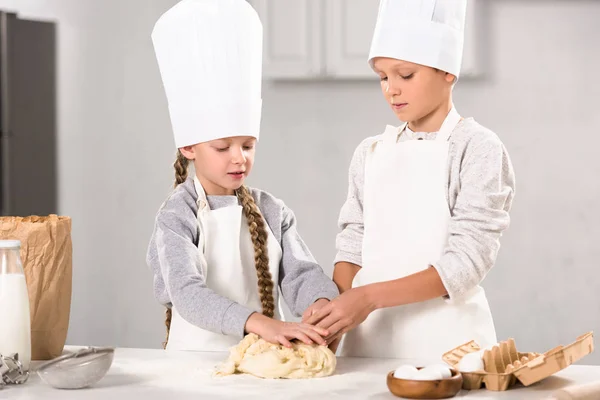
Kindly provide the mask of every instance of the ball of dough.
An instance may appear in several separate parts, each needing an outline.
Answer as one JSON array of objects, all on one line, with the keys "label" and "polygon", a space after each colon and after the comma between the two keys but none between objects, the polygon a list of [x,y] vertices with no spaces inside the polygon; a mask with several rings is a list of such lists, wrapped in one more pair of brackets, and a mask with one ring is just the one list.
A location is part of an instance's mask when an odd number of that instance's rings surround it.
[{"label": "ball of dough", "polygon": [[324,377],[332,375],[336,367],[336,356],[327,346],[311,345],[292,342],[292,348],[288,348],[281,345],[272,344],[260,338],[255,334],[248,334],[239,344],[231,349],[229,357],[224,363],[217,368],[215,375],[220,376],[231,375],[237,373],[247,373],[261,378],[280,379],[300,379]]}]

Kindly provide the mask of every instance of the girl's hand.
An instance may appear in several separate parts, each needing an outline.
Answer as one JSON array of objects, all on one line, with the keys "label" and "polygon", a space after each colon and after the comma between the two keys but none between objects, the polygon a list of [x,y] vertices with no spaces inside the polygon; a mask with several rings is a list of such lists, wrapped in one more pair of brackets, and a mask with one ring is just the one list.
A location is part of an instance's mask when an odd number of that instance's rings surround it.
[{"label": "girl's hand", "polygon": [[329,336],[329,331],[319,327],[301,323],[279,321],[274,319],[269,318],[261,314],[255,313],[251,315],[246,324],[246,331],[251,332],[256,334],[266,341],[275,344],[280,344],[288,348],[292,347],[290,340],[299,340],[306,344],[310,345],[315,343],[319,345],[327,345],[324,337]]}]

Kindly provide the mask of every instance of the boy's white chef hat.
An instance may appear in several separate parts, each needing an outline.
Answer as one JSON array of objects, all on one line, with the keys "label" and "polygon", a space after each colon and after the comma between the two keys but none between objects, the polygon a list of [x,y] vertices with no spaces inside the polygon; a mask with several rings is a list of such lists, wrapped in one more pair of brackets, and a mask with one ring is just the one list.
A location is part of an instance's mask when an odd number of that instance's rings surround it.
[{"label": "boy's white chef hat", "polygon": [[436,68],[452,74],[459,77],[462,61],[465,23],[467,0],[381,0],[369,56],[369,62],[372,66],[373,57],[385,57],[397,59]]}]

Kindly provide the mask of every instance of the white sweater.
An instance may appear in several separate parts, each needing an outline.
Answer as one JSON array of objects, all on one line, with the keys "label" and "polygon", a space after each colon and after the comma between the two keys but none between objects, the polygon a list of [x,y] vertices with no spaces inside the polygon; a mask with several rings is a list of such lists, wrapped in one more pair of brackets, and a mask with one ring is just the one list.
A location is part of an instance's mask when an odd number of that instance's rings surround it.
[{"label": "white sweater", "polygon": [[[515,191],[515,175],[507,150],[497,135],[471,118],[461,120],[449,138],[449,177],[445,186],[445,192],[451,213],[448,245],[440,259],[434,264],[451,299],[458,298],[480,283],[494,264],[500,247],[500,236],[509,227],[510,219],[509,214]],[[339,216],[339,226],[341,230],[336,239],[337,254],[334,262],[346,261],[361,266],[362,262],[364,174],[366,151],[380,136],[364,139],[355,150],[349,169],[349,185],[347,197]],[[438,133],[416,133],[406,129],[399,140],[434,140]]]}]

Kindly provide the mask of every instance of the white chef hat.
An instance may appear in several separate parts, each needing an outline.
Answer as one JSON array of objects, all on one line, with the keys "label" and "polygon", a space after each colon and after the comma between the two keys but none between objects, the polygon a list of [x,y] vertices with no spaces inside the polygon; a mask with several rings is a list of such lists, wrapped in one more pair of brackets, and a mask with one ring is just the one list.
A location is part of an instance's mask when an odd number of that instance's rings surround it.
[{"label": "white chef hat", "polygon": [[369,56],[369,64],[376,57],[388,57],[436,68],[452,74],[458,77],[460,72],[462,61],[465,23],[467,0],[381,0]]},{"label": "white chef hat", "polygon": [[152,33],[152,39],[168,103],[171,122],[177,148],[231,136],[252,136],[258,139],[259,135],[262,106],[261,89],[263,28],[257,13],[246,0],[182,0],[159,18]]}]

